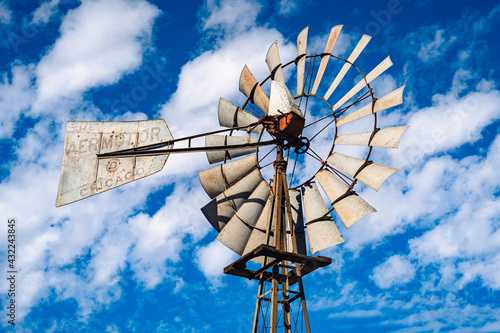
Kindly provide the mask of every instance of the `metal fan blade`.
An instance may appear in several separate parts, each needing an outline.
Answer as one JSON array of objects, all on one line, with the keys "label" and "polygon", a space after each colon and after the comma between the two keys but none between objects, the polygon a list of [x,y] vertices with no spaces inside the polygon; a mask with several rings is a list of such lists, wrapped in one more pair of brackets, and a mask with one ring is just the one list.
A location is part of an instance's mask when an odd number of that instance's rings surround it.
[{"label": "metal fan blade", "polygon": [[355,193],[354,192],[342,198],[340,198],[348,193],[348,186],[330,171],[323,169],[316,174],[316,178],[332,203],[335,210],[346,227],[347,228],[363,217],[371,213],[376,212],[376,210],[364,200]]},{"label": "metal fan blade", "polygon": [[394,173],[399,170],[391,167],[371,162],[365,165],[365,160],[363,160],[339,153],[334,153],[328,157],[327,162],[331,165],[341,170],[354,177],[366,185],[377,191],[378,191],[382,184]]},{"label": "metal fan blade", "polygon": [[269,197],[270,193],[269,185],[263,180],[249,197],[247,201],[242,205],[219,234],[216,239],[230,249],[239,254],[242,255],[251,234],[258,220]]},{"label": "metal fan blade", "polygon": [[342,29],[343,25],[337,25],[332,28],[329,35],[321,61],[312,89],[311,94],[315,95],[323,76],[325,70],[329,60],[332,52]]},{"label": "metal fan blade", "polygon": [[[240,127],[247,126],[257,123],[259,119],[251,114],[220,97],[218,109],[219,122],[220,126],[228,128]],[[263,129],[263,125],[259,125],[252,129],[252,133],[260,134]]]},{"label": "metal fan blade", "polygon": [[273,80],[271,83],[271,96],[269,108],[269,115],[272,116],[293,112],[303,117],[303,115],[286,85],[285,82]]},{"label": "metal fan blade", "polygon": [[281,63],[277,41],[275,41],[271,46],[268,51],[266,57],[266,62],[271,73],[275,72],[273,76],[272,74],[272,80],[278,81],[285,82],[285,81],[282,68]]},{"label": "metal fan blade", "polygon": [[219,195],[205,206],[201,209],[207,219],[218,232],[222,230],[236,212],[247,200],[252,193],[263,180],[263,179],[258,169],[256,169]]},{"label": "metal fan blade", "polygon": [[361,80],[340,100],[333,106],[332,111],[336,111],[338,109],[350,99],[355,95],[364,87],[371,82],[394,64],[391,62],[390,56],[389,56],[385,59]]},{"label": "metal fan blade", "polygon": [[[301,194],[299,190],[289,189],[289,196],[292,212],[292,223],[293,223],[296,240],[297,248],[297,253],[307,255],[307,250],[305,238],[305,229],[304,225],[302,209]],[[292,253],[293,246],[293,242],[291,236],[288,220],[288,218],[286,219],[287,235],[287,250]]]},{"label": "metal fan blade", "polygon": [[403,86],[391,92],[376,100],[375,105],[374,103],[372,112],[372,104],[369,104],[350,114],[344,117],[339,119],[336,124],[337,127],[344,125],[372,114],[398,105],[402,104],[403,100],[403,93],[405,86],[404,84]]},{"label": "metal fan blade", "polygon": [[327,214],[328,209],[319,191],[315,182],[309,182],[302,186],[303,199],[304,207],[304,211],[308,233],[309,242],[311,249],[311,254],[314,254],[324,249],[345,242],[333,220],[330,214]]},{"label": "metal fan blade", "polygon": [[[253,250],[262,244],[267,244],[266,235],[271,212],[272,208],[272,201],[270,197],[266,203],[252,232],[249,238],[242,255],[246,254]],[[272,234],[269,237],[269,244],[273,244],[274,240]],[[253,261],[260,263],[262,263],[262,258],[254,258]],[[273,226],[271,224],[271,229]]]},{"label": "metal fan blade", "polygon": [[257,166],[257,158],[255,154],[231,162],[222,164],[199,172],[198,175],[201,183],[205,191],[212,199],[218,195],[240,178],[247,174],[254,168]]},{"label": "metal fan blade", "polygon": [[[133,157],[98,158],[97,154],[117,151],[170,141],[173,137],[163,119],[154,120],[121,122],[74,121],[68,121],[64,146],[64,152],[56,203],[57,207],[83,199],[155,173],[162,169],[169,155]],[[172,144],[162,148],[173,148]]]},{"label": "metal fan blade", "polygon": [[[241,137],[218,135],[207,135],[205,138],[205,147],[216,146],[226,146],[237,145],[247,143],[253,143],[258,141],[258,138],[248,137]],[[255,152],[258,150],[255,148],[244,148],[246,149],[223,150],[207,151],[207,157],[210,164],[212,164],[224,161],[224,159],[232,159],[236,157],[247,155]]]},{"label": "metal fan blade", "polygon": [[297,68],[297,96],[303,95],[304,87],[305,63],[307,51],[307,47],[308,27],[305,27],[300,33],[297,38],[297,56],[298,60],[296,64]]},{"label": "metal fan blade", "polygon": [[349,134],[341,135],[336,138],[334,142],[337,145],[372,146],[386,148],[398,148],[398,146],[402,136],[409,126],[401,126],[399,127],[391,127],[380,129],[376,131],[370,131],[366,132]]},{"label": "metal fan blade", "polygon": [[363,35],[353,51],[347,60],[349,60],[343,66],[339,72],[326,93],[323,98],[327,101],[331,95],[345,76],[347,72],[366,46],[371,39],[371,36]]},{"label": "metal fan blade", "polygon": [[245,64],[240,77],[239,86],[239,90],[257,106],[261,110],[267,115],[269,108],[269,99],[258,82],[256,80],[251,72]]}]

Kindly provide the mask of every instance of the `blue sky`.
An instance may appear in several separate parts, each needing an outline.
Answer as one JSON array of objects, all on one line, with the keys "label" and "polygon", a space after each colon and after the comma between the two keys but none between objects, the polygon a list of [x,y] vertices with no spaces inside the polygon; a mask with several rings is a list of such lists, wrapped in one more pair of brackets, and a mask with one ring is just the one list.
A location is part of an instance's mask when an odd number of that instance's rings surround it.
[{"label": "blue sky", "polygon": [[[268,47],[277,39],[283,59],[294,59],[296,35],[308,25],[310,50],[321,53],[329,31],[334,25],[345,25],[334,53],[347,57],[363,33],[374,37],[356,63],[366,73],[390,54],[394,65],[372,84],[378,98],[406,83],[403,105],[384,111],[378,119],[383,126],[411,125],[397,150],[374,152],[374,161],[400,168],[378,192],[361,187],[358,192],[379,211],[360,220],[349,230],[338,224],[346,242],[319,253],[333,258],[333,264],[304,278],[312,329],[320,332],[500,332],[500,176],[500,135],[499,46],[500,8],[497,1],[413,1],[407,0],[339,2],[325,1],[207,1],[54,0],[48,1],[0,1],[0,51],[0,189],[1,235],[6,235],[8,217],[17,218],[18,271],[17,332],[249,332],[258,284],[222,274],[222,268],[238,257],[215,240],[216,234],[199,209],[210,200],[199,184],[197,172],[209,167],[204,154],[170,156],[163,171],[155,175],[70,205],[54,208],[67,120],[139,120],[164,118],[175,138],[217,129],[217,104],[220,96],[236,104],[245,102],[237,87],[241,70],[246,63],[259,81],[269,73],[264,60]],[[6,237],[0,237],[2,277],[6,271]],[[8,303],[6,278],[0,279],[1,309]],[[3,309],[0,329],[10,331]]]}]

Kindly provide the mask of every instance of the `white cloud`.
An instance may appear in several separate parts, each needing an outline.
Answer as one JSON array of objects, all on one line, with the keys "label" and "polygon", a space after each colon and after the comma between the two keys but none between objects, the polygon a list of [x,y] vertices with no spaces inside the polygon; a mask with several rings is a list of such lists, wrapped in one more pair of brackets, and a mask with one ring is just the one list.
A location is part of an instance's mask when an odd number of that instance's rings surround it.
[{"label": "white cloud", "polygon": [[26,66],[15,63],[11,70],[11,74],[3,73],[0,85],[0,138],[8,138],[13,135],[16,123],[22,113],[28,111],[35,97],[35,93],[32,84],[33,76],[33,66],[30,65]]},{"label": "white cloud", "polygon": [[224,31],[225,34],[234,35],[247,30],[255,25],[255,21],[261,8],[260,4],[254,1],[242,0],[223,0],[219,1],[211,0],[207,0],[204,10],[202,13],[202,26],[203,30],[215,30]]},{"label": "white cloud", "polygon": [[236,254],[223,245],[219,241],[215,240],[205,246],[197,248],[194,260],[207,279],[211,284],[211,288],[217,288],[223,285],[221,279],[223,275],[223,269],[237,258]]},{"label": "white cloud", "polygon": [[36,25],[48,23],[51,17],[57,12],[57,8],[60,1],[61,0],[49,0],[51,1],[46,1],[41,4],[33,13],[33,17],[31,23]]},{"label": "white cloud", "polygon": [[392,287],[396,285],[402,285],[407,283],[411,281],[415,275],[416,269],[414,265],[407,259],[400,255],[394,255],[389,258],[382,264],[374,268],[373,273],[370,277],[376,284],[380,288],[386,289]]},{"label": "white cloud", "polygon": [[71,11],[64,17],[61,27],[61,36],[38,64],[37,71],[38,100],[43,102],[51,99],[70,96],[98,86],[115,83],[124,75],[131,72],[140,66],[145,48],[148,45],[154,20],[160,13],[158,9],[145,1],[134,2],[127,0],[89,0],[83,2],[79,7]]},{"label": "white cloud", "polygon": [[12,11],[7,7],[5,3],[1,2],[3,3],[0,3],[0,23],[5,24],[9,24],[11,20],[12,16]]},{"label": "white cloud", "polygon": [[[418,53],[418,57],[425,62],[432,60],[441,56],[446,52],[457,39],[457,36],[448,36],[443,29],[437,29],[434,36],[432,40],[429,39],[422,41],[421,47]],[[428,30],[432,32],[432,29]]]}]

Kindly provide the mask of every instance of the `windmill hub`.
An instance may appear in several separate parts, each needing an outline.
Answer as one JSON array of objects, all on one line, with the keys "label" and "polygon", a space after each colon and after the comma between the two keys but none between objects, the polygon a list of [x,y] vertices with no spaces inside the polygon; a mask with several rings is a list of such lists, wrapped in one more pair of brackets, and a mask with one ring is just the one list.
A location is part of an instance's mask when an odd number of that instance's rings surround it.
[{"label": "windmill hub", "polygon": [[278,139],[288,141],[291,146],[295,146],[295,142],[299,140],[298,139],[302,133],[304,127],[305,121],[304,117],[294,112],[290,112],[286,113],[280,113],[276,115],[266,115],[261,118],[259,122],[265,127],[269,134]]}]

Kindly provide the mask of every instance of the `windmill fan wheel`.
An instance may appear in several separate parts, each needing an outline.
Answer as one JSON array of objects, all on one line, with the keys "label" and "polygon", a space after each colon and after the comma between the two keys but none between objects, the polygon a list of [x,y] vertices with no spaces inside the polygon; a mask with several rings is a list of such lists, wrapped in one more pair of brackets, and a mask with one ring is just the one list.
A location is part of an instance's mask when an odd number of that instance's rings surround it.
[{"label": "windmill fan wheel", "polygon": [[[373,147],[396,148],[408,126],[377,128],[377,112],[402,104],[403,86],[377,99],[369,84],[393,65],[388,56],[365,75],[354,63],[370,40],[371,36],[363,35],[346,60],[333,52],[342,28],[341,24],[331,29],[324,51],[318,54],[307,54],[308,26],[299,34],[297,40],[297,57],[282,65],[277,42],[271,44],[265,60],[270,71],[269,76],[259,83],[245,65],[240,77],[239,90],[248,98],[240,108],[221,97],[218,112],[220,126],[234,130],[228,135],[210,135],[206,137],[205,146],[236,145],[255,142],[271,137],[277,141],[271,148],[251,148],[222,151],[207,151],[209,163],[218,165],[198,173],[201,183],[211,200],[202,210],[207,219],[219,233],[217,239],[239,255],[244,255],[261,244],[272,244],[273,238],[265,236],[271,222],[269,218],[273,188],[262,174],[280,161],[285,169],[292,220],[296,239],[296,253],[307,255],[306,229],[311,254],[344,242],[332,215],[333,210],[347,229],[362,217],[377,211],[354,191],[361,183],[377,191],[386,180],[399,169],[373,162],[371,158]],[[294,67],[296,71],[287,76],[293,78],[287,85],[284,71]],[[293,246],[287,229],[286,240],[288,250]],[[328,206],[324,200],[319,188],[325,192]],[[294,86],[296,93],[294,97],[288,87]],[[356,156],[343,153],[350,148]],[[322,82],[329,83],[323,87]]]}]

